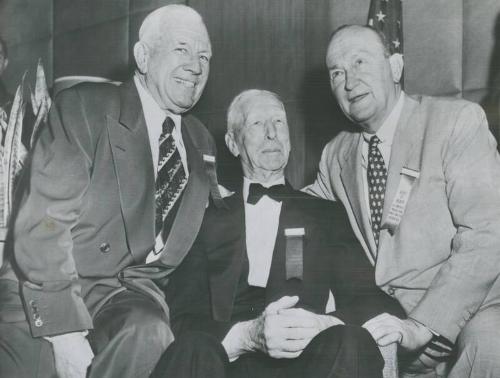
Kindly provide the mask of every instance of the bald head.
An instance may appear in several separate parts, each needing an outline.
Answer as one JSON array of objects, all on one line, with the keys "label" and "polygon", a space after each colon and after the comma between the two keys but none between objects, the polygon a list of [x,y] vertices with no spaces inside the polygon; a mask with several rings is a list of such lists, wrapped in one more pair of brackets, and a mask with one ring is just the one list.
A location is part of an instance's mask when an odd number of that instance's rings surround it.
[{"label": "bald head", "polygon": [[385,35],[381,32],[368,25],[346,24],[339,27],[333,31],[330,37],[329,44],[331,44],[334,39],[339,37],[345,33],[357,33],[370,35],[376,38],[372,41],[374,41],[378,44],[386,57],[391,55],[390,51],[390,47],[386,39]]}]

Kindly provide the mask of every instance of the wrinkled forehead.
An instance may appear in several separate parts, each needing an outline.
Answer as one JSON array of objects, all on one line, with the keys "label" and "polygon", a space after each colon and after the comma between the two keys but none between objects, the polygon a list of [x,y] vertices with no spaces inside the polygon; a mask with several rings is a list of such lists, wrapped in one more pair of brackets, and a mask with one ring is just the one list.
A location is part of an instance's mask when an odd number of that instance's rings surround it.
[{"label": "wrinkled forehead", "polygon": [[172,41],[172,39],[188,39],[210,47],[210,41],[207,29],[201,17],[196,13],[191,10],[183,9],[176,9],[163,13],[162,17],[157,17],[150,20],[146,20],[142,26],[140,32],[140,39],[146,42],[158,41],[162,42],[167,41]]},{"label": "wrinkled forehead", "polygon": [[243,115],[245,119],[251,118],[257,116],[265,115],[266,116],[271,114],[269,113],[285,114],[285,111],[283,103],[271,95],[262,94],[255,96],[250,98],[242,105]]},{"label": "wrinkled forehead", "polygon": [[211,49],[211,45],[209,37],[206,29],[202,28],[191,28],[184,25],[172,25],[170,26],[166,26],[161,32],[160,40],[167,43],[170,42],[184,42],[195,43],[202,47],[206,49]]},{"label": "wrinkled forehead", "polygon": [[377,34],[370,29],[352,26],[354,27],[339,31],[332,39],[330,42],[327,51],[326,60],[328,67],[335,65],[340,60],[347,57],[364,53],[372,55],[384,55],[384,47]]}]

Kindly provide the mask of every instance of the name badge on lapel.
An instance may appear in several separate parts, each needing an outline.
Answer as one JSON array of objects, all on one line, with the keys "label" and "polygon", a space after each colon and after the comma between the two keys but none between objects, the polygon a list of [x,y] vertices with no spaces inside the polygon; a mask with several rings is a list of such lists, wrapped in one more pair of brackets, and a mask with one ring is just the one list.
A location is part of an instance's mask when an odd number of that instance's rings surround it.
[{"label": "name badge on lapel", "polygon": [[305,231],[304,228],[286,228],[284,232],[286,240],[286,279],[296,278],[302,281],[303,277],[303,248]]},{"label": "name badge on lapel", "polygon": [[388,229],[391,234],[393,234],[400,223],[405,210],[415,180],[419,177],[420,173],[415,170],[403,167],[401,172],[399,185],[384,223],[381,228],[384,229]]},{"label": "name badge on lapel", "polygon": [[216,161],[215,156],[207,154],[203,154],[203,159],[204,163],[205,171],[209,180],[210,189],[210,193],[214,204],[218,207],[226,207],[226,206],[220,193],[217,179],[216,168]]}]

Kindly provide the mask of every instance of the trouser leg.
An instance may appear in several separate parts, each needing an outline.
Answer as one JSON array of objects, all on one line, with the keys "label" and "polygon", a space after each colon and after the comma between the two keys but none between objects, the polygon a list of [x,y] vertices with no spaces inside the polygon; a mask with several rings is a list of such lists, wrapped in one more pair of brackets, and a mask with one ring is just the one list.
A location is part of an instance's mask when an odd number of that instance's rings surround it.
[{"label": "trouser leg", "polygon": [[56,378],[54,358],[51,344],[43,338],[33,338],[30,333],[28,322],[17,322],[15,323],[0,323],[0,377],[21,378]]},{"label": "trouser leg", "polygon": [[[300,362],[300,368],[295,371],[301,371],[301,375],[295,374],[294,377],[323,378],[351,377],[356,378],[370,378],[381,377],[384,362],[379,350],[375,342],[371,336],[365,329],[355,326],[336,326],[328,329],[322,332],[315,337],[307,347],[299,358]],[[294,374],[293,370],[289,373]]]},{"label": "trouser leg", "polygon": [[492,377],[500,377],[500,305],[497,304],[480,310],[465,326],[461,332],[457,340],[457,360],[451,369],[448,378],[477,377],[485,378]]},{"label": "trouser leg", "polygon": [[89,340],[95,355],[90,371],[90,378],[114,377],[125,378],[143,378],[149,376],[163,353],[168,346],[173,340],[173,335],[169,327],[167,316],[159,305],[151,299],[142,294],[127,290],[115,296],[101,308],[94,318],[94,328],[89,335]]},{"label": "trouser leg", "polygon": [[230,364],[230,378],[252,378],[256,377],[263,378],[375,378],[382,377],[382,371],[384,362],[376,343],[364,328],[352,326],[336,326],[323,331],[312,340],[300,356],[294,359],[273,359],[262,353],[253,353],[245,355],[235,362]]},{"label": "trouser leg", "polygon": [[168,348],[157,365],[151,378],[222,378],[226,377],[226,372],[229,362],[227,355],[221,343],[215,337],[203,332],[187,332],[176,339]]}]

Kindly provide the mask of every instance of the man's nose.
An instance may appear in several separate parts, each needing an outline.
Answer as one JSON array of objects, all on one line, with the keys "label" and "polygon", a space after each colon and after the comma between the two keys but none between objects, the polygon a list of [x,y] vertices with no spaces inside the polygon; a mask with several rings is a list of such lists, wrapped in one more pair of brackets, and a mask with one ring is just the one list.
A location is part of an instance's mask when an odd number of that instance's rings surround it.
[{"label": "man's nose", "polygon": [[357,81],[357,77],[355,73],[351,70],[352,71],[346,71],[345,74],[345,90],[347,91],[351,91],[355,86]]},{"label": "man's nose", "polygon": [[267,121],[266,124],[266,137],[271,140],[276,138],[277,133],[276,132],[276,127],[273,121]]},{"label": "man's nose", "polygon": [[193,55],[191,56],[190,56],[189,60],[185,65],[185,69],[196,75],[197,75],[201,74],[202,70],[201,63],[198,57]]}]

